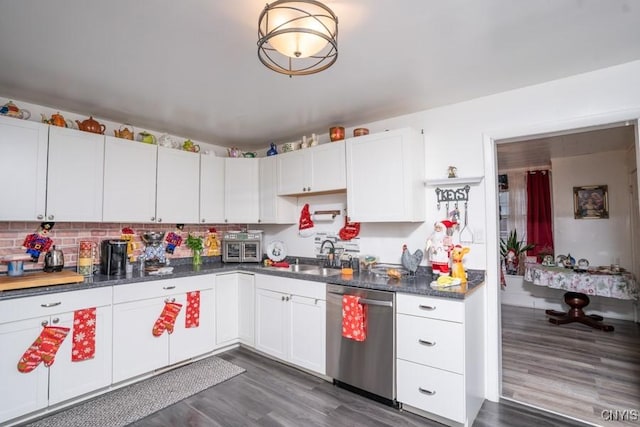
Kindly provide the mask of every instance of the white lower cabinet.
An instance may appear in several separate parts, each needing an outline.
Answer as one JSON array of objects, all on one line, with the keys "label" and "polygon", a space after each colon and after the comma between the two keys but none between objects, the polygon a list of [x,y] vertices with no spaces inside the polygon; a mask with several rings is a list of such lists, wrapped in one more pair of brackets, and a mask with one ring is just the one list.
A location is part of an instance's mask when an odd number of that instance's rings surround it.
[{"label": "white lower cabinet", "polygon": [[215,311],[216,327],[216,347],[220,347],[231,344],[237,343],[239,338],[239,298],[238,273],[229,273],[227,274],[218,274],[215,279],[216,293]]},{"label": "white lower cabinet", "polygon": [[[113,327],[113,383],[119,382],[213,351],[215,342],[215,324],[214,309],[215,303],[214,278],[208,275],[198,276],[114,286]],[[152,333],[155,322],[161,314],[166,302],[174,302],[183,304],[175,321],[175,327],[171,334],[165,332],[156,338]],[[187,293],[200,290],[200,314],[198,327],[188,328],[184,327],[187,308]]]},{"label": "white lower cabinet", "polygon": [[326,341],[325,330],[326,284],[322,283],[264,275],[255,275],[256,308],[255,348],[272,356],[323,375],[326,373],[325,364]]},{"label": "white lower cabinet", "polygon": [[[0,302],[0,397],[0,426],[7,421],[109,386],[112,378],[111,364],[112,360],[112,324],[111,309],[112,291],[110,287],[50,294]],[[19,372],[17,368],[18,361],[47,325],[67,327],[71,329],[56,353],[54,364],[47,368],[42,362],[33,371],[26,373]],[[96,307],[95,356],[90,359],[75,362],[71,360],[73,333],[74,311]]]},{"label": "white lower cabinet", "polygon": [[397,305],[396,333],[397,341],[397,399],[405,409],[444,423],[453,423],[471,426],[484,400],[484,323],[483,319],[484,289],[480,288],[462,300],[418,296],[398,293],[396,297]]},{"label": "white lower cabinet", "polygon": [[237,273],[238,279],[239,320],[238,325],[239,338],[241,343],[254,348],[255,342],[255,292],[254,283],[255,279],[253,274],[241,273]]}]

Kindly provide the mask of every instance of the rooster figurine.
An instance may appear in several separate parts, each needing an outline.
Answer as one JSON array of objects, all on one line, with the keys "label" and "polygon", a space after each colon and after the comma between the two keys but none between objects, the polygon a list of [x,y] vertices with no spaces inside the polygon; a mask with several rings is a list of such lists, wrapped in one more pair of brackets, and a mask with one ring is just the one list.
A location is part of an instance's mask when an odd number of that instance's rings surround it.
[{"label": "rooster figurine", "polygon": [[409,251],[406,244],[404,244],[402,249],[401,262],[404,267],[409,271],[411,275],[415,275],[419,265],[423,258],[424,254],[421,249],[416,250],[412,255]]}]

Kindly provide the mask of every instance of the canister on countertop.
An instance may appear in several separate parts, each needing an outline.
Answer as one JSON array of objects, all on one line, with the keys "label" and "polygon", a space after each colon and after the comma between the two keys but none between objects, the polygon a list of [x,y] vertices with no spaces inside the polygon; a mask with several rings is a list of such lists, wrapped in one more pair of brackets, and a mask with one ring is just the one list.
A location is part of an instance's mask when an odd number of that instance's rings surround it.
[{"label": "canister on countertop", "polygon": [[354,274],[358,274],[360,270],[360,262],[359,257],[352,257],[351,260],[351,267],[353,270]]},{"label": "canister on countertop", "polygon": [[94,260],[96,256],[96,243],[92,241],[79,241],[78,257],[77,272],[85,277],[89,277],[93,275],[94,269]]}]

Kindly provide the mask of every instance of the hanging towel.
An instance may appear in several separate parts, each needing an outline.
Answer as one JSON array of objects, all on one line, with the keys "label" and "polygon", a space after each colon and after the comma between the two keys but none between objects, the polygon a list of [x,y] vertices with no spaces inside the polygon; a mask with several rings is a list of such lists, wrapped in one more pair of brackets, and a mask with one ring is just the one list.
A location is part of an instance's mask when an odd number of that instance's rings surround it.
[{"label": "hanging towel", "polygon": [[96,312],[96,307],[74,311],[74,314],[72,348],[72,361],[76,362],[94,358],[95,353]]},{"label": "hanging towel", "polygon": [[194,328],[199,326],[200,306],[200,291],[193,291],[187,293],[187,303],[185,321],[185,328]]},{"label": "hanging towel", "polygon": [[357,341],[365,341],[366,337],[366,307],[360,303],[360,297],[351,295],[343,295],[342,300],[342,335],[343,337]]}]

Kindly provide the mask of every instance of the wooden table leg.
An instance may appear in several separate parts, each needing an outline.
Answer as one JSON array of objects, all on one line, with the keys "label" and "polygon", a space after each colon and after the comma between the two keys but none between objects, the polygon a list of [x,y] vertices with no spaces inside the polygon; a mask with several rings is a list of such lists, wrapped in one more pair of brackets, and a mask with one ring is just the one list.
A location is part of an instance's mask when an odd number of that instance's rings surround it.
[{"label": "wooden table leg", "polygon": [[586,315],[583,309],[591,302],[586,294],[575,292],[566,292],[564,295],[564,302],[570,306],[569,312],[564,312],[553,310],[546,310],[545,314],[555,317],[549,318],[549,322],[557,325],[578,322],[594,328],[609,332],[614,330],[614,326],[603,324],[602,321],[602,316],[596,315]]}]

